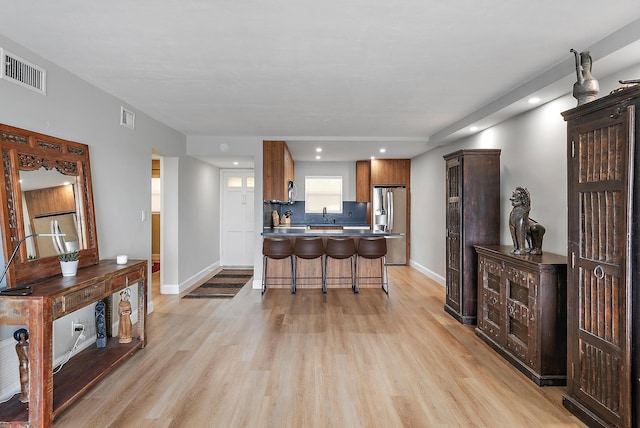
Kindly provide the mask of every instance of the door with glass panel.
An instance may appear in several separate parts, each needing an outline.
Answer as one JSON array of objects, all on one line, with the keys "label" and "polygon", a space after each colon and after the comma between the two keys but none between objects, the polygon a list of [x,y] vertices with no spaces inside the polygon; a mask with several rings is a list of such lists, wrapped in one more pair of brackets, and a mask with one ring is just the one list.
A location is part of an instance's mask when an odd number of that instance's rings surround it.
[{"label": "door with glass panel", "polygon": [[254,172],[250,170],[221,170],[222,178],[221,207],[221,266],[253,266],[253,257],[255,241],[254,214]]}]

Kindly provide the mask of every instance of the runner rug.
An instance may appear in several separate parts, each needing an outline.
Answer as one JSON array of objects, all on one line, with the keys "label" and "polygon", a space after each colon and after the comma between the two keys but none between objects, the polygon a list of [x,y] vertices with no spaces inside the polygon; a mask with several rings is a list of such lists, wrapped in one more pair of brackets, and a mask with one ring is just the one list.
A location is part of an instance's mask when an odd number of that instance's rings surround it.
[{"label": "runner rug", "polygon": [[245,285],[246,285],[253,276],[253,270],[249,269],[245,270],[227,269],[223,269],[200,286],[184,296],[182,298],[232,298]]}]

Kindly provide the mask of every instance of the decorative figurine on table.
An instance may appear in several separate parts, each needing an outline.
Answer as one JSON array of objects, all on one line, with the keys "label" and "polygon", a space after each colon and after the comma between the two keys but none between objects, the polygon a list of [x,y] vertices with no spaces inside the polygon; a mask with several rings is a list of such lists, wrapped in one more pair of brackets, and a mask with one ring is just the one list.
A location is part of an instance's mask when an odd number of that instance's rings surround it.
[{"label": "decorative figurine on table", "polygon": [[530,195],[527,188],[517,187],[510,198],[513,207],[509,217],[509,227],[514,245],[514,249],[510,252],[516,255],[526,255],[524,254],[538,255],[542,254],[542,245],[545,228],[534,220],[529,217],[530,207],[531,209]]},{"label": "decorative figurine on table", "polygon": [[130,343],[132,340],[131,332],[132,330],[132,325],[130,316],[132,311],[130,302],[131,290],[128,288],[121,291],[120,294],[121,300],[118,307],[119,319],[118,335],[119,339],[119,343]]},{"label": "decorative figurine on table", "polygon": [[599,92],[599,82],[591,75],[592,63],[592,59],[589,51],[584,51],[579,53],[573,49],[569,50],[574,54],[577,80],[573,87],[573,97],[577,99],[578,103],[576,104],[579,106],[594,100]]},{"label": "decorative figurine on table", "polygon": [[102,301],[97,301],[95,308],[96,336],[96,348],[105,348],[107,340],[106,333],[105,307],[105,303]]},{"label": "decorative figurine on table", "polygon": [[28,340],[29,336],[27,330],[23,328],[14,331],[14,339],[18,342],[15,347],[19,362],[19,367],[21,391],[19,397],[19,401],[26,404],[29,400],[29,344]]}]

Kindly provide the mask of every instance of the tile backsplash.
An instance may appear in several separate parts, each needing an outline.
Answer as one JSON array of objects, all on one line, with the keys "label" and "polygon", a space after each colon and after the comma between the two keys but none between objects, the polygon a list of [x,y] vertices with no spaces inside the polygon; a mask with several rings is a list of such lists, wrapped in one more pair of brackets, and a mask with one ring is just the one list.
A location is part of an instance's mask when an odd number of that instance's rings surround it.
[{"label": "tile backsplash", "polygon": [[281,218],[287,211],[290,211],[291,224],[323,224],[362,225],[367,223],[367,203],[363,202],[343,201],[343,212],[339,214],[334,213],[330,213],[325,216],[321,214],[309,214],[305,213],[305,201],[297,201],[292,204],[282,204],[265,201],[263,207],[263,223],[264,227],[273,227],[272,215],[272,211],[276,210]]}]

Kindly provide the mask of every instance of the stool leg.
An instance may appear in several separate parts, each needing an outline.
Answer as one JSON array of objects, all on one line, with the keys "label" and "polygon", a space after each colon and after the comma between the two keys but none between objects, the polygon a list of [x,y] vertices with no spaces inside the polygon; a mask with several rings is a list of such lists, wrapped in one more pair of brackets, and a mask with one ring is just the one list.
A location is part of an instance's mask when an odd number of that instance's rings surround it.
[{"label": "stool leg", "polygon": [[[384,269],[382,273],[383,277],[382,280],[382,288],[388,296],[389,292],[388,275],[388,270],[386,262],[386,255],[381,258],[383,265],[383,269]],[[385,287],[386,284],[386,289]]]},{"label": "stool leg", "polygon": [[322,273],[322,292],[323,294],[327,294],[326,273],[328,270],[328,261],[329,257],[328,256],[324,256],[324,263],[322,263],[322,258],[321,256]]},{"label": "stool leg", "polygon": [[355,291],[355,280],[356,278],[355,273],[356,275],[355,269],[356,257],[354,256],[350,256],[350,266],[352,285],[352,290]]},{"label": "stool leg", "polygon": [[359,256],[356,256],[354,261],[355,265],[355,272],[356,274],[352,289],[353,289],[354,294],[358,294],[359,291],[358,286],[361,279],[360,276],[360,271],[359,273],[360,266],[358,262]]},{"label": "stool leg", "polygon": [[263,256],[263,267],[262,286],[262,291],[261,293],[263,296],[266,290],[266,286],[267,266],[267,257],[265,256]]},{"label": "stool leg", "polygon": [[[296,281],[297,261],[297,257],[296,257],[292,255],[291,258],[291,262],[292,282],[292,289],[291,293],[294,294],[296,293]],[[295,261],[294,263],[294,259],[295,257]]]}]

